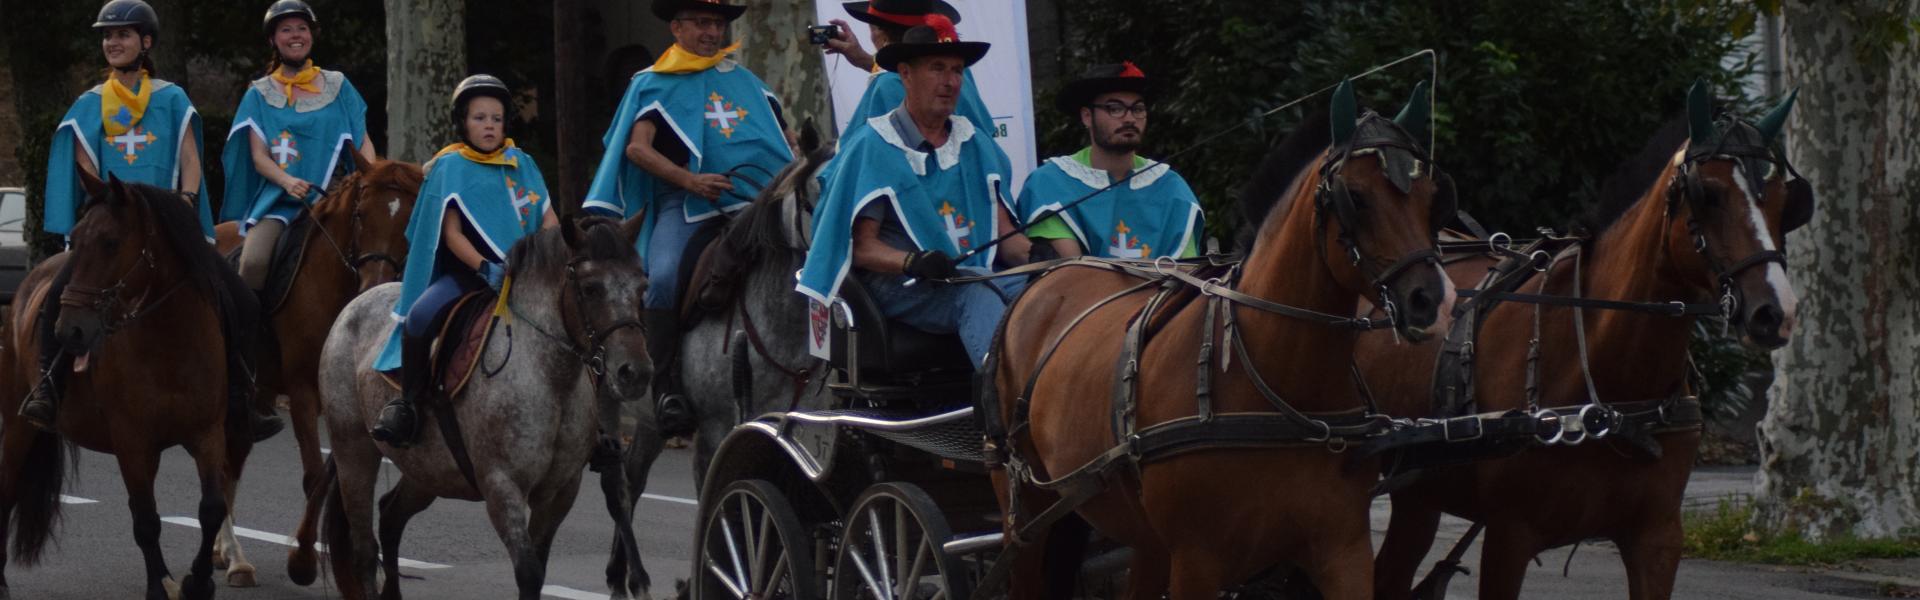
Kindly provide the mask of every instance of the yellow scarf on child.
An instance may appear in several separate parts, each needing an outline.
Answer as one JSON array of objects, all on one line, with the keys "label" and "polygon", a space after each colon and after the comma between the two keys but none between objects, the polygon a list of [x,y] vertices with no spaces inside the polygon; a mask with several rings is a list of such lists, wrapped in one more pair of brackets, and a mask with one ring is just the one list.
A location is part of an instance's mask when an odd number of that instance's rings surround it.
[{"label": "yellow scarf on child", "polygon": [[711,68],[723,61],[729,55],[739,50],[741,44],[737,42],[732,45],[722,49],[711,57],[702,57],[684,49],[677,44],[672,45],[654,64],[652,68],[653,72],[665,74],[678,74],[698,72]]},{"label": "yellow scarf on child", "polygon": [[288,102],[292,102],[294,98],[294,91],[296,87],[310,93],[321,93],[321,86],[316,81],[322,71],[309,59],[299,71],[292,77],[285,76],[282,69],[274,69],[270,76],[274,81],[283,85]]},{"label": "yellow scarf on child", "polygon": [[462,142],[448,145],[435,154],[435,158],[452,153],[457,153],[474,163],[513,167],[517,169],[517,158],[507,157],[507,150],[515,147],[514,141],[509,137],[501,147],[490,153],[482,153]]},{"label": "yellow scarf on child", "polygon": [[153,87],[148,73],[143,69],[140,73],[137,93],[129,89],[116,78],[109,76],[104,86],[106,91],[102,95],[101,109],[103,126],[109,137],[122,135],[137,125],[143,117],[151,98]]}]

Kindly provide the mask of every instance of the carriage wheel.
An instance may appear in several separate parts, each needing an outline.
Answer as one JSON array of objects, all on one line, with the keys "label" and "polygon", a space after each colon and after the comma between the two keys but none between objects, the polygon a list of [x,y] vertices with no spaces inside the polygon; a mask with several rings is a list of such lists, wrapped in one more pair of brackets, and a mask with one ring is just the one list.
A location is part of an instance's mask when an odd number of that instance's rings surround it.
[{"label": "carriage wheel", "polygon": [[769,482],[762,480],[743,480],[731,484],[722,491],[708,514],[700,534],[700,551],[696,568],[696,598],[813,600],[819,597],[819,587],[813,558],[813,543],[785,495]]},{"label": "carriage wheel", "polygon": [[963,600],[971,596],[971,581],[961,562],[945,552],[942,545],[952,537],[950,528],[939,508],[923,490],[909,483],[893,482],[876,484],[863,493],[846,519],[835,563],[832,597],[836,600]]}]

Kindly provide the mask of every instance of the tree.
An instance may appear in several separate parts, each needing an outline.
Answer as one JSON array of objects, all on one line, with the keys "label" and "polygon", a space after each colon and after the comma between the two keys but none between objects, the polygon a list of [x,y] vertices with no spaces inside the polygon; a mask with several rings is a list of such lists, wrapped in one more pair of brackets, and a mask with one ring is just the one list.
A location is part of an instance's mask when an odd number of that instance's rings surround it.
[{"label": "tree", "polygon": [[448,94],[466,74],[466,9],[464,0],[386,0],[387,18],[388,147],[386,151],[390,158],[412,162],[425,162],[448,139],[447,106]]},{"label": "tree", "polygon": [[751,8],[733,26],[732,32],[736,39],[744,42],[738,59],[778,93],[789,125],[796,126],[812,117],[820,127],[827,128],[831,120],[822,55],[819,48],[809,44],[804,28],[817,20],[814,0],[768,0],[751,3]]},{"label": "tree", "polygon": [[1814,222],[1789,239],[1789,262],[1798,290],[1798,325],[1789,345],[1774,354],[1779,374],[1771,391],[1769,413],[1760,425],[1762,466],[1756,500],[1759,523],[1812,537],[1898,535],[1920,525],[1920,408],[1916,403],[1920,355],[1909,333],[1920,327],[1920,314],[1913,299],[1920,290],[1914,267],[1920,256],[1920,234],[1911,186],[1920,183],[1920,123],[1914,117],[1914,98],[1920,95],[1920,51],[1913,42],[1920,11],[1912,2],[1862,3],[1835,5],[1791,3],[1785,9],[1786,72],[1801,94],[1788,129],[1792,162],[1820,193]]},{"label": "tree", "polygon": [[30,251],[35,261],[60,250],[60,238],[41,233],[48,152],[52,134],[71,102],[86,88],[72,85],[74,70],[104,68],[97,37],[88,29],[99,7],[85,3],[8,1],[0,4],[7,18],[0,20],[0,43],[5,43],[15,92],[12,101],[18,113],[22,137],[12,149],[26,175],[24,183],[29,195],[24,231],[33,232],[29,237]]},{"label": "tree", "polygon": [[605,123],[592,120],[594,102],[591,95],[600,87],[591,84],[596,70],[584,58],[597,55],[589,43],[589,25],[599,20],[586,17],[590,9],[583,0],[553,0],[554,37],[553,48],[556,141],[558,168],[552,171],[553,192],[558,200],[556,211],[572,212],[585,194],[588,181],[601,146],[598,128]]}]

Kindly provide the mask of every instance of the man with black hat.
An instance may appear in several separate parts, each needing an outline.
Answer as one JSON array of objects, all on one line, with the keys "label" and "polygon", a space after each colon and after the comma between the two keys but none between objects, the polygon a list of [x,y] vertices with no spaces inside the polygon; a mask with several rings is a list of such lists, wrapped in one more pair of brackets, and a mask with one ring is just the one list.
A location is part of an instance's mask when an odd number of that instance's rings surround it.
[{"label": "man with black hat", "polygon": [[998,321],[1024,281],[1020,278],[952,284],[940,282],[962,272],[993,269],[996,257],[1008,264],[1024,264],[1031,243],[1018,234],[993,247],[987,245],[1013,227],[1007,193],[1010,162],[985,131],[965,116],[953,114],[965,68],[982,58],[989,44],[960,41],[950,24],[945,27],[916,26],[876,55],[880,66],[898,74],[906,91],[905,102],[845,137],[836,160],[859,168],[838,169],[827,179],[815,217],[814,241],[800,275],[798,290],[822,306],[830,304],[850,271],[857,268],[861,283],[888,317],[929,333],[958,334],[976,368],[982,363]]},{"label": "man with black hat", "polygon": [[1084,77],[1069,84],[1058,96],[1057,109],[1078,117],[1089,134],[1091,145],[1072,155],[1052,157],[1027,177],[1018,202],[1018,211],[1026,220],[1043,219],[1026,232],[1037,243],[1044,239],[1062,257],[1090,255],[1108,258],[1145,259],[1195,256],[1204,226],[1201,206],[1185,180],[1164,163],[1138,157],[1155,91],[1154,82],[1131,63],[1092,67]]},{"label": "man with black hat", "polygon": [[[902,39],[906,31],[912,27],[931,24],[930,19],[936,17],[947,19],[947,28],[959,24],[962,19],[957,10],[944,0],[873,0],[856,2],[846,2],[842,5],[853,18],[869,25],[869,37],[877,53],[893,42]],[[845,130],[850,134],[853,129],[864,125],[870,119],[898,107],[905,97],[905,92],[898,75],[879,67],[872,56],[864,50],[844,20],[836,19],[830,22],[838,27],[838,36],[825,43],[826,54],[841,54],[852,66],[873,71],[868,87],[850,117]],[[954,112],[968,118],[977,126],[992,130],[993,116],[981,98],[970,70],[963,77],[960,100]]]},{"label": "man with black hat", "polygon": [[694,426],[690,407],[680,390],[678,356],[682,328],[678,318],[681,265],[695,236],[712,218],[746,208],[757,190],[736,190],[729,173],[775,173],[793,160],[778,99],[758,77],[727,57],[740,45],[724,46],[730,24],[748,9],[714,0],[652,0],[652,13],[667,22],[676,42],[652,66],[634,76],[604,140],[605,151],[582,207],[593,212],[628,217],[645,212],[645,221],[637,246],[651,279],[643,302],[649,352],[655,363],[655,413],[665,436],[688,432]]}]

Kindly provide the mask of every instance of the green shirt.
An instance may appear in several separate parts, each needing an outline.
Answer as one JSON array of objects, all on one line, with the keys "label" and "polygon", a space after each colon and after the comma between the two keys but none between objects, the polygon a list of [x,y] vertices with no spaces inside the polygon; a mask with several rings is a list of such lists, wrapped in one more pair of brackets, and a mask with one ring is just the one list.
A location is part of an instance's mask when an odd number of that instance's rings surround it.
[{"label": "green shirt", "polygon": [[[1059,216],[1055,215],[1034,225],[1025,232],[1028,237],[1037,240],[1068,239],[1077,240],[1071,230]],[[1188,245],[1181,251],[1180,258],[1189,258],[1199,256],[1198,235],[1189,238]],[[1090,161],[1091,148],[1087,147],[1069,157],[1073,160],[1085,166],[1091,166]],[[1133,159],[1133,168],[1138,169],[1147,165],[1147,161],[1136,155]]]}]

